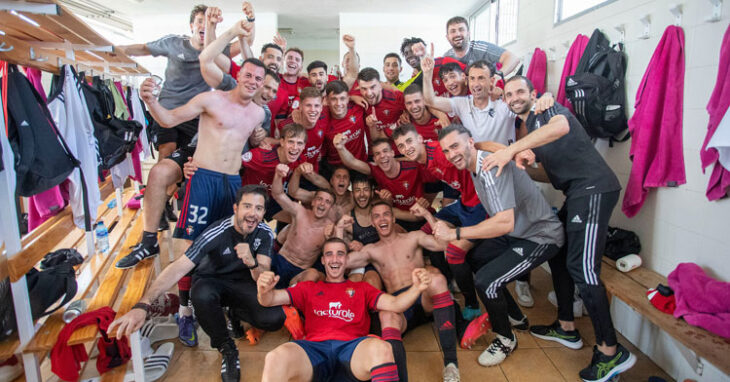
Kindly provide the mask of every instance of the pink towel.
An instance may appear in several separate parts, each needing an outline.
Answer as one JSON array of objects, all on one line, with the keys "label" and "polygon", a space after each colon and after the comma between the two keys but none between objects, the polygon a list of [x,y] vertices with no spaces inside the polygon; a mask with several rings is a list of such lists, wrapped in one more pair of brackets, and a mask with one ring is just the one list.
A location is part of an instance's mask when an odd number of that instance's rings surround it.
[{"label": "pink towel", "polygon": [[723,39],[720,54],[719,68],[715,87],[707,106],[707,110],[710,116],[708,126],[708,131],[700,153],[703,173],[707,167],[714,164],[713,170],[711,174],[706,193],[707,198],[711,201],[718,200],[726,195],[730,186],[730,171],[722,166],[718,161],[718,151],[714,148],[707,148],[708,143],[713,135],[730,105],[730,27],[727,28]]},{"label": "pink towel", "polygon": [[685,68],[684,45],[684,34],[682,28],[672,25],[666,29],[653,55],[637,91],[634,114],[628,122],[631,139],[630,156],[633,162],[623,201],[622,210],[627,217],[633,217],[639,212],[649,192],[649,188],[671,186],[676,186],[686,183],[683,155],[682,129],[684,76]]},{"label": "pink towel", "polygon": [[[28,225],[28,230],[31,231],[51,217],[56,215],[65,207],[66,203],[62,196],[58,186],[55,186],[50,189],[29,198]],[[39,69],[28,67],[24,67],[25,72],[27,77],[44,101],[47,101],[46,94],[41,81],[42,73]]]},{"label": "pink towel", "polygon": [[566,106],[572,113],[573,111],[572,105],[566,96],[565,83],[568,77],[574,74],[583,53],[590,39],[586,35],[579,34],[569,49],[564,65],[559,86],[556,102]]},{"label": "pink towel", "polygon": [[546,91],[547,67],[547,60],[546,53],[539,48],[535,48],[526,76],[533,84],[539,95],[542,94]]},{"label": "pink towel", "polygon": [[691,325],[700,327],[725,338],[730,338],[730,283],[722,282],[707,276],[703,269],[693,263],[680,263],[675,270],[670,273],[668,277],[669,286],[674,290],[676,299],[676,309],[673,317],[682,318]]}]

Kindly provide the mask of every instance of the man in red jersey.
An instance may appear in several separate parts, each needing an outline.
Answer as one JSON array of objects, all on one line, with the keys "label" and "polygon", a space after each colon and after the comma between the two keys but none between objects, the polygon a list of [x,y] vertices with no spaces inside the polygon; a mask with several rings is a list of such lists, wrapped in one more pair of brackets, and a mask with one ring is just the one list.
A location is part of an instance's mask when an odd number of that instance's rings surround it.
[{"label": "man in red jersey", "polygon": [[359,96],[363,97],[368,106],[367,111],[366,124],[374,134],[371,134],[370,140],[382,137],[390,137],[392,131],[397,125],[398,120],[405,109],[403,95],[401,92],[383,88],[378,71],[373,68],[363,68],[358,75],[358,88],[350,92],[351,96]]},{"label": "man in red jersey", "polygon": [[383,199],[391,200],[396,208],[394,213],[398,223],[407,231],[419,230],[423,223],[423,218],[412,215],[409,211],[414,204],[419,203],[428,209],[429,203],[424,197],[424,191],[422,179],[423,174],[416,163],[408,161],[398,161],[394,159],[395,154],[391,147],[391,142],[384,138],[375,139],[372,144],[374,164],[356,159],[347,149],[342,134],[334,137],[334,144],[345,166],[366,175],[371,175],[379,186],[380,190],[375,192]]},{"label": "man in red jersey", "polygon": [[262,382],[299,380],[306,381],[354,381],[371,380],[375,382],[398,381],[398,372],[389,344],[381,339],[367,336],[370,323],[369,310],[385,310],[402,313],[417,300],[422,292],[429,288],[432,278],[423,267],[411,271],[411,286],[397,297],[381,292],[365,282],[352,282],[345,279],[348,256],[346,243],[340,239],[332,238],[324,243],[322,261],[326,275],[325,281],[313,282],[302,282],[285,290],[274,289],[279,277],[270,272],[265,272],[258,278],[258,300],[262,306],[271,306],[291,304],[304,313],[306,339],[286,343],[279,346],[266,355]]},{"label": "man in red jersey", "polygon": [[363,161],[367,161],[367,154],[365,142],[366,137],[365,112],[363,108],[349,101],[347,84],[339,80],[328,83],[325,90],[329,113],[329,124],[325,134],[325,149],[324,147],[326,162],[331,166],[342,165],[342,161],[333,143],[334,137],[339,134],[342,134],[345,140],[345,146],[352,155],[357,159]]},{"label": "man in red jersey", "polygon": [[[319,173],[319,162],[321,155],[324,139],[324,135],[327,130],[328,122],[328,113],[322,113],[322,99],[320,91],[313,87],[303,88],[300,96],[301,100],[299,107],[301,120],[296,122],[301,123],[307,131],[307,144],[303,152],[304,160],[312,164],[314,167],[314,173]],[[293,115],[279,124],[280,129],[290,124],[295,123]]]}]

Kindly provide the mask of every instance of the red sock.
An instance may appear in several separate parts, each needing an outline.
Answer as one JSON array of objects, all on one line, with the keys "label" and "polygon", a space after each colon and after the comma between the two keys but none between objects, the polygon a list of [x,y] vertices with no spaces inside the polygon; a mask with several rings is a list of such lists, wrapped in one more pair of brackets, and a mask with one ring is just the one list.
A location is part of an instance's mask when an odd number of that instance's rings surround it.
[{"label": "red sock", "polygon": [[446,256],[447,263],[452,264],[464,264],[467,252],[464,250],[452,244],[448,244],[445,254]]},{"label": "red sock", "polygon": [[371,370],[371,382],[390,382],[399,381],[398,372],[396,364],[391,362],[375,366]]},{"label": "red sock", "polygon": [[406,381],[408,380],[407,368],[406,353],[402,340],[401,331],[398,329],[390,327],[386,327],[382,329],[382,334],[381,338],[386,341],[391,345],[395,363],[397,366],[399,380]]}]

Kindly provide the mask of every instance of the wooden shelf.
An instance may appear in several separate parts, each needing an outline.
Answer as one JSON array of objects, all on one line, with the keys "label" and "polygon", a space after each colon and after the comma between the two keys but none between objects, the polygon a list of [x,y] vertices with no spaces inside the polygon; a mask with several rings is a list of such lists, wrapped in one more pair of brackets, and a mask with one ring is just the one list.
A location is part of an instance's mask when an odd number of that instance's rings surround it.
[{"label": "wooden shelf", "polygon": [[[100,35],[56,0],[31,0],[29,1],[17,1],[19,7],[35,4],[51,4],[56,6],[57,14],[39,14],[18,10],[15,15],[9,10],[0,10],[0,29],[5,35],[0,34],[0,44],[4,43],[4,48],[14,47],[9,51],[0,51],[0,59],[19,65],[30,66],[49,72],[58,73],[60,64],[80,65],[82,69],[91,69],[113,75],[144,75],[150,72],[124,54],[114,52],[113,44]],[[20,17],[22,16],[37,24],[38,27]]]}]

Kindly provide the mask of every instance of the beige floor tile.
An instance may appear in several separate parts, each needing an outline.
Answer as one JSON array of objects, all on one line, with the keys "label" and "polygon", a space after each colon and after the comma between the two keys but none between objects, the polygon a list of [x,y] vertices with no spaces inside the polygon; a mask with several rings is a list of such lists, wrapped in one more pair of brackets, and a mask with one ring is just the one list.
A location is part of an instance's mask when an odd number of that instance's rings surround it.
[{"label": "beige floor tile", "polygon": [[290,340],[290,334],[286,329],[282,329],[275,332],[265,332],[261,338],[258,344],[254,346],[250,345],[245,336],[235,341],[240,352],[267,352],[272,350],[281,344]]},{"label": "beige floor tile", "polygon": [[433,331],[431,323],[426,323],[408,332],[403,339],[405,348],[407,352],[440,352],[440,347],[437,339]]},{"label": "beige floor tile", "polygon": [[585,367],[590,363],[592,355],[592,348],[584,347],[578,350],[573,350],[562,346],[555,348],[544,348],[543,350],[558,370],[567,381],[581,381],[578,375],[579,371]]},{"label": "beige floor tile", "polygon": [[518,348],[515,352],[510,355],[503,363],[499,365],[505,375],[510,382],[561,382],[565,380],[560,373],[546,355],[542,349],[526,349]]},{"label": "beige floor tile", "polygon": [[480,382],[485,381],[494,382],[507,381],[507,379],[500,367],[484,367],[478,364],[477,359],[478,356],[481,352],[472,351],[474,352],[464,352],[458,353],[459,367],[462,382]]}]

